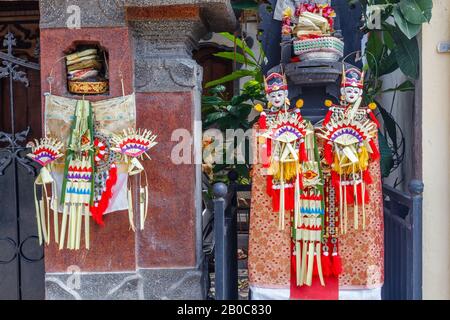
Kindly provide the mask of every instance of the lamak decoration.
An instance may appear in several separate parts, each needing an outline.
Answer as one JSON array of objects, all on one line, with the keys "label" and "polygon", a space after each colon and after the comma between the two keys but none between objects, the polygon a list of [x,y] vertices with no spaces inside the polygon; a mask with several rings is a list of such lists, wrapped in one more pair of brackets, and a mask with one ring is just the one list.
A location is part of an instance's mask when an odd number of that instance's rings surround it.
[{"label": "lamak decoration", "polygon": [[[129,214],[130,228],[135,232],[134,212],[139,211],[139,226],[143,230],[148,208],[148,186],[144,168],[138,157],[145,157],[149,159],[148,151],[156,145],[157,136],[148,130],[137,130],[133,127],[117,132],[114,128],[113,115],[107,115],[108,109],[117,111],[121,126],[134,122],[135,106],[134,95],[121,97],[94,103],[84,100],[74,100],[50,95],[46,97],[46,132],[51,135],[60,135],[60,140],[50,137],[36,141],[29,156],[43,167],[35,183],[36,216],[40,243],[50,244],[50,208],[53,212],[54,234],[55,242],[59,244],[59,249],[77,250],[81,248],[83,228],[85,249],[90,249],[90,218],[100,226],[104,225],[103,217],[114,201],[120,202],[121,187],[119,182],[121,174],[119,168],[125,167],[126,180],[123,184],[128,185],[126,193]],[[129,178],[139,174],[139,199],[134,199],[132,184]],[[38,198],[37,186],[42,186],[41,198]],[[134,115],[130,121],[123,120],[130,114]],[[57,189],[56,179],[61,182],[61,188]],[[47,185],[51,185],[51,197],[48,193]],[[140,205],[136,210],[133,205],[134,201]],[[69,123],[67,131],[62,123]],[[62,217],[58,218],[58,213],[62,213]],[[70,109],[73,113],[70,117]],[[145,179],[140,178],[144,175]]]},{"label": "lamak decoration", "polygon": [[[139,211],[140,215],[139,219],[140,223],[140,229],[144,230],[144,223],[147,216],[148,208],[148,182],[147,175],[141,162],[137,159],[147,157],[145,158],[151,159],[147,152],[157,144],[156,139],[158,137],[148,130],[137,130],[131,129],[126,130],[125,129],[121,135],[114,135],[112,139],[115,146],[112,150],[118,152],[124,156],[128,166],[128,172],[129,176],[138,175],[139,183]],[[134,224],[133,206],[133,202],[132,190],[130,181],[128,181],[127,191],[128,201],[129,223],[133,231],[137,230]]]},{"label": "lamak decoration", "polygon": [[[331,180],[338,203],[341,216],[339,228],[342,233],[347,233],[349,226],[348,208],[352,205],[354,210],[353,219],[353,228],[357,229],[366,227],[366,213],[365,206],[369,201],[367,185],[372,182],[369,170],[369,162],[379,160],[380,156],[376,140],[379,124],[372,111],[376,109],[376,104],[372,103],[367,106],[362,105],[364,73],[354,67],[346,70],[343,65],[341,91],[341,100],[340,105],[336,105],[329,101],[325,103],[329,110],[318,134],[320,138],[324,139],[324,159],[331,169]],[[362,221],[360,221],[360,207],[362,212]]]},{"label": "lamak decoration", "polygon": [[[55,139],[43,138],[30,144],[32,152],[27,156],[42,166],[39,174],[35,181],[34,188],[35,203],[39,242],[42,246],[43,242],[50,244],[51,234],[50,228],[51,220],[50,211],[53,211],[54,233],[55,239],[58,239],[58,217],[57,210],[58,202],[55,182],[51,174],[52,163],[65,155],[60,151],[63,147],[62,143]],[[47,185],[50,185],[51,193],[51,197],[48,196]],[[38,186],[41,186],[40,194],[43,195],[38,199]]]},{"label": "lamak decoration", "polygon": [[272,205],[273,211],[279,214],[279,229],[284,231],[286,223],[286,215],[290,215],[288,220],[292,227],[293,259],[295,266],[295,286],[311,285],[315,274],[319,276],[321,284],[325,286],[321,264],[321,254],[322,228],[324,220],[324,199],[322,174],[319,163],[319,153],[312,124],[304,119],[299,110],[303,105],[302,99],[297,101],[296,108],[290,109],[290,102],[288,98],[288,88],[285,76],[278,73],[272,73],[265,80],[265,88],[269,105],[265,108],[259,104],[254,107],[260,113],[259,125],[261,132],[259,136],[259,141],[261,156],[267,176],[267,191],[273,200]]}]

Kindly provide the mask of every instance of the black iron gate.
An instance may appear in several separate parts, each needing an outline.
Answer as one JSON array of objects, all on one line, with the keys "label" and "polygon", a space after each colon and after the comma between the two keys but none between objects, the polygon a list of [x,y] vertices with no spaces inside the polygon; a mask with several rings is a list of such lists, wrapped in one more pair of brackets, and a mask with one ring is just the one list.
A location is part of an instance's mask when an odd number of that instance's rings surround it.
[{"label": "black iron gate", "polygon": [[[40,113],[33,111],[31,115],[23,115],[23,110],[29,105],[18,108],[17,100],[22,101],[23,89],[16,90],[18,86],[29,87],[31,83],[27,73],[40,68],[38,63],[29,61],[16,54],[16,49],[20,49],[19,42],[24,43],[22,36],[19,40],[10,30],[9,26],[6,26],[7,30],[0,44],[0,87],[1,97],[0,158],[0,299],[41,299],[45,298],[43,248],[38,243],[35,213],[33,184],[39,168],[26,156],[29,151],[25,146],[30,135],[30,125],[26,128],[18,128],[29,116],[41,122]],[[40,101],[28,102],[36,106]],[[22,27],[25,35],[30,34]],[[11,29],[18,28],[16,23]],[[34,87],[35,91],[40,89]]]}]

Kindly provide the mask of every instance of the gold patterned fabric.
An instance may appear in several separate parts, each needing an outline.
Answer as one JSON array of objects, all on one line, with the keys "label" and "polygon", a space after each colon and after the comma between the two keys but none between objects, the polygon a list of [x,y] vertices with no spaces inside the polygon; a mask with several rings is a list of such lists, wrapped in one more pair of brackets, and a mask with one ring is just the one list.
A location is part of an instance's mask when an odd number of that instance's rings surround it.
[{"label": "gold patterned fabric", "polygon": [[[124,96],[96,102],[92,102],[92,106],[95,119],[95,130],[106,135],[114,133],[119,133],[126,129],[136,127],[136,116],[135,95],[133,95]],[[52,95],[47,95],[45,101],[45,132],[47,137],[57,138],[59,141],[66,142],[68,139],[75,109],[78,99],[73,99]]]},{"label": "gold patterned fabric", "polygon": [[[95,131],[104,135],[108,136],[121,133],[129,128],[135,128],[136,124],[136,115],[135,94],[124,96],[90,103],[93,109]],[[47,95],[45,99],[45,136],[51,138],[55,138],[67,145],[74,113],[77,103],[80,99],[73,99],[52,95]],[[55,161],[55,172],[62,172],[63,168],[63,162]],[[127,167],[125,164],[118,162],[118,170],[121,174],[127,171]]]},{"label": "gold patterned fabric", "polygon": [[[340,236],[340,253],[343,264],[343,272],[340,277],[340,286],[344,289],[372,289],[381,287],[384,282],[384,228],[383,205],[381,175],[379,162],[372,162],[369,166],[369,171],[374,182],[368,186],[370,202],[366,205],[366,221],[367,225],[365,230],[355,230],[351,227],[345,235]],[[349,217],[353,217],[353,209],[349,206]]]}]

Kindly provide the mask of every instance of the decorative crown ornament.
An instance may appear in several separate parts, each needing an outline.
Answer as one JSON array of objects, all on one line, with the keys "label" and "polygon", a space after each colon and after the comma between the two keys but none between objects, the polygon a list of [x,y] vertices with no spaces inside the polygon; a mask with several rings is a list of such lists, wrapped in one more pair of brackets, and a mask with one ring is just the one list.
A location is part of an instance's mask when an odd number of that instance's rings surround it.
[{"label": "decorative crown ornament", "polygon": [[[124,130],[122,135],[115,135],[111,138],[114,145],[115,145],[112,150],[121,154],[128,160],[128,176],[138,175],[140,184],[139,191],[139,212],[140,230],[144,230],[144,224],[147,216],[148,208],[148,179],[144,168],[138,159],[145,156],[149,159],[151,159],[147,152],[157,144],[156,140],[157,135],[153,134],[152,131],[145,129],[144,130],[140,129],[129,128],[128,130]],[[135,231],[136,229],[134,222],[133,196],[131,183],[129,183],[127,192],[128,198],[128,202],[129,222],[132,230]],[[144,182],[142,178],[142,173],[144,176]]]},{"label": "decorative crown ornament", "polygon": [[361,72],[361,71],[354,67],[346,70],[345,67],[344,62],[342,65],[342,80],[341,87],[356,87],[362,89],[363,89],[364,85],[364,71]]},{"label": "decorative crown ornament", "polygon": [[286,78],[286,76],[278,73],[273,73],[268,76],[269,77],[264,77],[265,88],[265,92],[268,94],[278,91],[283,90],[288,90],[288,86]]},{"label": "decorative crown ornament", "polygon": [[[43,138],[35,141],[31,148],[31,153],[27,155],[30,158],[41,165],[42,167],[38,176],[35,181],[34,187],[36,215],[38,230],[38,238],[40,244],[44,243],[49,244],[51,235],[50,230],[50,209],[52,209],[54,214],[54,233],[55,239],[58,239],[58,221],[56,184],[51,174],[51,164],[58,159],[64,156],[62,143],[56,139],[50,138]],[[42,191],[40,200],[37,196],[37,186],[41,185]],[[50,185],[52,191],[51,198],[48,197],[47,185]]]}]

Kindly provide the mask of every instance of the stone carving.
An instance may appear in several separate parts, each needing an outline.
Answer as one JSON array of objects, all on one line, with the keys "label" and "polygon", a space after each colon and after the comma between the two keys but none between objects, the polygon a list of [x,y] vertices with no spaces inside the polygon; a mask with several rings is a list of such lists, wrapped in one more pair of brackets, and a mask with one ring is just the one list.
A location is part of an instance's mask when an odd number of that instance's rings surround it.
[{"label": "stone carving", "polygon": [[126,26],[125,7],[148,7],[190,5],[197,5],[201,8],[202,16],[214,31],[232,31],[236,25],[236,20],[231,7],[230,0],[128,0],[110,0],[106,1],[102,0],[91,1],[81,0],[73,0],[69,2],[65,0],[40,0],[41,22],[40,24],[41,28],[63,28],[67,27],[67,20],[71,15],[66,11],[69,5],[79,7],[81,16],[81,28],[88,27],[111,27]]},{"label": "stone carving", "polygon": [[79,288],[74,288],[70,283],[69,277],[74,275],[64,274],[47,274],[46,279],[46,299],[51,300],[81,300],[100,299],[113,300],[117,299],[124,300],[151,300],[158,299],[162,300],[177,299],[204,299],[203,295],[206,291],[203,281],[203,273],[198,270],[170,269],[166,270],[158,269],[141,269],[134,273],[85,273],[79,274]]}]

